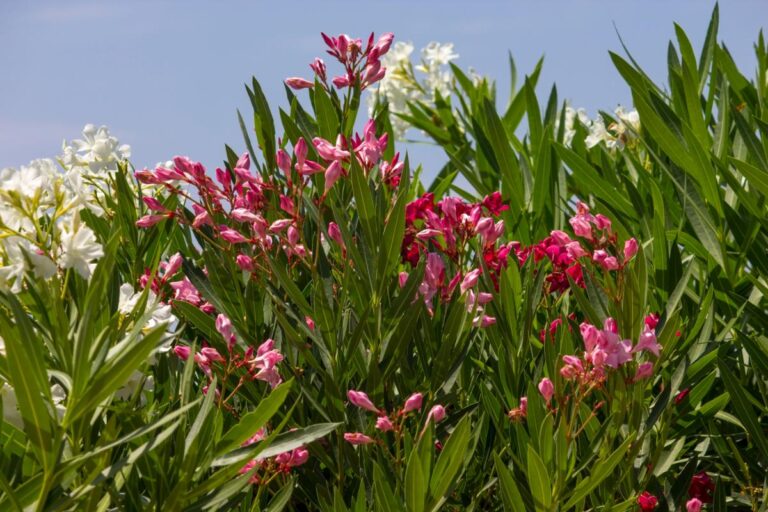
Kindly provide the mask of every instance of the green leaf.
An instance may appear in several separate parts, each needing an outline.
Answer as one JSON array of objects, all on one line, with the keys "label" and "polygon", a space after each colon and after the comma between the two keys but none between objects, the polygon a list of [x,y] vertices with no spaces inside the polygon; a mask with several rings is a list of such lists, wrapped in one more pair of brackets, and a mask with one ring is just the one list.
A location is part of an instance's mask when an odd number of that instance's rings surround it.
[{"label": "green leaf", "polygon": [[528,444],[527,455],[527,474],[529,485],[534,502],[535,508],[537,512],[547,512],[551,510],[552,500],[552,488],[550,479],[545,465],[541,458],[535,450],[532,444]]},{"label": "green leaf", "polygon": [[18,407],[22,417],[25,431],[35,454],[46,473],[51,471],[56,461],[60,436],[55,423],[49,412],[54,410],[47,376],[42,344],[40,337],[36,334],[28,316],[15,296],[8,292],[0,292],[3,300],[12,312],[15,323],[5,315],[0,307],[0,326],[6,346],[6,354],[10,379],[16,395]]},{"label": "green leaf", "polygon": [[427,481],[420,460],[419,450],[414,448],[411,452],[408,462],[405,474],[405,495],[407,508],[409,512],[423,512],[428,489]]},{"label": "green leaf", "polygon": [[513,476],[510,471],[502,461],[497,453],[493,454],[495,468],[497,473],[499,486],[505,511],[510,512],[525,512],[525,508],[523,502],[522,497],[518,489]]},{"label": "green leaf", "polygon": [[220,455],[227,451],[231,450],[240,446],[251,437],[272,418],[286,399],[293,384],[293,379],[281,384],[274,389],[264,398],[259,403],[256,409],[243,416],[238,423],[228,430],[216,447],[215,452]]},{"label": "green leaf", "polygon": [[761,453],[764,460],[768,460],[768,442],[764,429],[761,425],[758,416],[750,403],[750,397],[748,393],[728,367],[726,359],[718,358],[718,365],[723,383],[730,396],[733,407],[737,416],[741,421],[747,431],[750,435],[752,441]]},{"label": "green leaf", "polygon": [[[632,434],[610,455],[607,458],[601,459],[591,466],[591,470],[587,476],[577,484],[570,498],[562,509],[567,510],[573,507],[583,499],[609,476],[616,476],[613,472],[615,467],[622,461],[627,451],[634,440],[634,434]],[[619,483],[618,476],[614,482]]]},{"label": "green leaf", "polygon": [[430,495],[433,501],[443,499],[457,476],[459,471],[467,456],[467,449],[469,445],[471,433],[470,430],[470,420],[469,415],[465,415],[460,421],[450,436],[435,465],[429,485],[430,491]]}]

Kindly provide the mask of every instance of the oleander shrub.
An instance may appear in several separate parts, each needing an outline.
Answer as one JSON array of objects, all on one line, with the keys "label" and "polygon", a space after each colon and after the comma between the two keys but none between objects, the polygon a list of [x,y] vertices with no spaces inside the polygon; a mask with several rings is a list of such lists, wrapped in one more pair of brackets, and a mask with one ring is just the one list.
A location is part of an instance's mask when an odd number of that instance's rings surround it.
[{"label": "oleander shrub", "polygon": [[[129,151],[106,128],[88,125],[55,161],[46,158],[0,173],[0,374],[3,420],[0,424],[0,507],[4,510],[260,510],[381,511],[488,510],[766,510],[768,477],[768,47],[758,35],[754,77],[744,76],[717,37],[717,8],[698,54],[678,25],[668,51],[668,83],[655,84],[628,53],[609,55],[632,93],[633,105],[591,117],[552,94],[542,100],[535,93],[542,62],[519,82],[512,60],[512,88],[503,109],[493,81],[455,66],[453,45],[430,44],[415,62],[412,47],[389,34],[365,39],[321,35],[329,57],[312,61],[310,78],[286,78],[287,107],[272,110],[256,78],[245,86],[253,113],[237,114],[244,141],[228,145],[218,167],[180,156],[149,170],[132,168]],[[421,137],[443,149],[446,163],[429,183],[405,152],[408,137]]]}]

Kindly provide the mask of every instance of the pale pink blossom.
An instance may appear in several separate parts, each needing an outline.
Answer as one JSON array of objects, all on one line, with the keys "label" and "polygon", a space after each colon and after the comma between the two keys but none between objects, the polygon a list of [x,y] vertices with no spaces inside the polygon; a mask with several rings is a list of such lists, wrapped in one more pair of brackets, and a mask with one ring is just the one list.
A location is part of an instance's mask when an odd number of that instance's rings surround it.
[{"label": "pale pink blossom", "polygon": [[645,379],[651,376],[653,372],[653,363],[649,362],[644,362],[639,365],[633,380],[635,382]]},{"label": "pale pink blossom", "polygon": [[696,498],[693,498],[686,502],[686,508],[687,512],[700,512],[704,503],[700,499]]}]

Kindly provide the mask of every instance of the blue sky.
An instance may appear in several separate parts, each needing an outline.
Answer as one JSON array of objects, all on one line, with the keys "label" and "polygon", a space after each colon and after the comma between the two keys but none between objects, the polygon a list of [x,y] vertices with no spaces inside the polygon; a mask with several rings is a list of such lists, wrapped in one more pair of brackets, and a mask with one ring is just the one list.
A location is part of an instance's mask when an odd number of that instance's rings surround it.
[{"label": "blue sky", "polygon": [[[386,2],[286,1],[278,2],[133,0],[129,2],[75,0],[64,2],[0,2],[0,137],[0,167],[17,166],[37,157],[57,155],[63,139],[76,139],[85,123],[106,124],[121,141],[132,145],[134,164],[139,168],[182,153],[213,167],[222,160],[224,143],[243,149],[235,109],[249,109],[243,85],[255,74],[275,108],[283,102],[282,80],[288,76],[309,76],[308,62],[324,53],[319,31],[363,36],[370,32],[393,31],[399,40],[412,41],[418,49],[430,41],[453,42],[460,57],[457,64],[497,78],[500,92],[508,87],[507,51],[511,51],[521,72],[528,72],[542,54],[546,58],[540,83],[547,90],[556,82],[561,99],[568,97],[574,106],[585,106],[591,113],[630,102],[628,90],[611,64],[607,51],[621,51],[614,23],[635,57],[656,80],[664,79],[667,41],[673,36],[673,20],[683,25],[697,49],[703,38],[714,1],[705,0],[581,1],[554,0],[529,2],[395,0]],[[752,77],[755,64],[751,46],[768,19],[768,0],[732,0],[721,2],[720,40],[724,40],[740,66]],[[427,176],[434,173],[444,161],[437,150],[423,146],[409,147],[412,161],[424,163]]]}]

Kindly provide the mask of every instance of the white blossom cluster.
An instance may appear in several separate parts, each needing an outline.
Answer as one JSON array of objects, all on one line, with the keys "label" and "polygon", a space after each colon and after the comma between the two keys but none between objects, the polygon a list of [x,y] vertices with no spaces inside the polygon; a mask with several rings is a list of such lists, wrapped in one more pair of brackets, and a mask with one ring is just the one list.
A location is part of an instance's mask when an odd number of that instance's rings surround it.
[{"label": "white blossom cluster", "polygon": [[[563,143],[567,146],[571,146],[576,130],[576,120],[588,130],[588,134],[584,141],[586,146],[590,149],[603,142],[608,150],[616,149],[620,150],[635,139],[640,130],[640,119],[637,110],[626,111],[624,107],[618,106],[614,112],[616,121],[606,127],[603,117],[599,115],[592,121],[584,109],[576,109],[566,105],[564,119],[564,138]],[[559,119],[555,125],[555,130],[559,130]]]},{"label": "white blossom cluster", "polygon": [[31,271],[39,278],[50,278],[60,269],[72,269],[84,278],[89,278],[96,260],[103,256],[103,250],[94,233],[81,219],[80,212],[86,208],[97,215],[104,215],[103,197],[109,190],[109,175],[118,169],[118,164],[130,155],[130,147],[120,145],[105,127],[96,128],[87,124],[83,131],[83,139],[74,140],[71,145],[64,144],[63,153],[59,159],[61,170],[52,159],[37,159],[18,169],[8,168],[0,170],[0,287],[8,287],[15,293],[21,292],[24,273]]},{"label": "white blossom cluster", "polygon": [[[387,100],[390,114],[409,113],[408,102],[420,102],[433,103],[437,93],[447,97],[452,91],[453,77],[448,67],[449,63],[459,57],[454,51],[452,43],[443,44],[432,42],[422,49],[420,61],[414,66],[411,59],[415,47],[409,42],[396,42],[391,51],[382,58],[382,64],[387,70],[385,77],[379,82],[378,87],[368,98],[369,114],[372,114],[378,101]],[[392,114],[391,120],[395,136],[401,140],[410,124]]]}]

